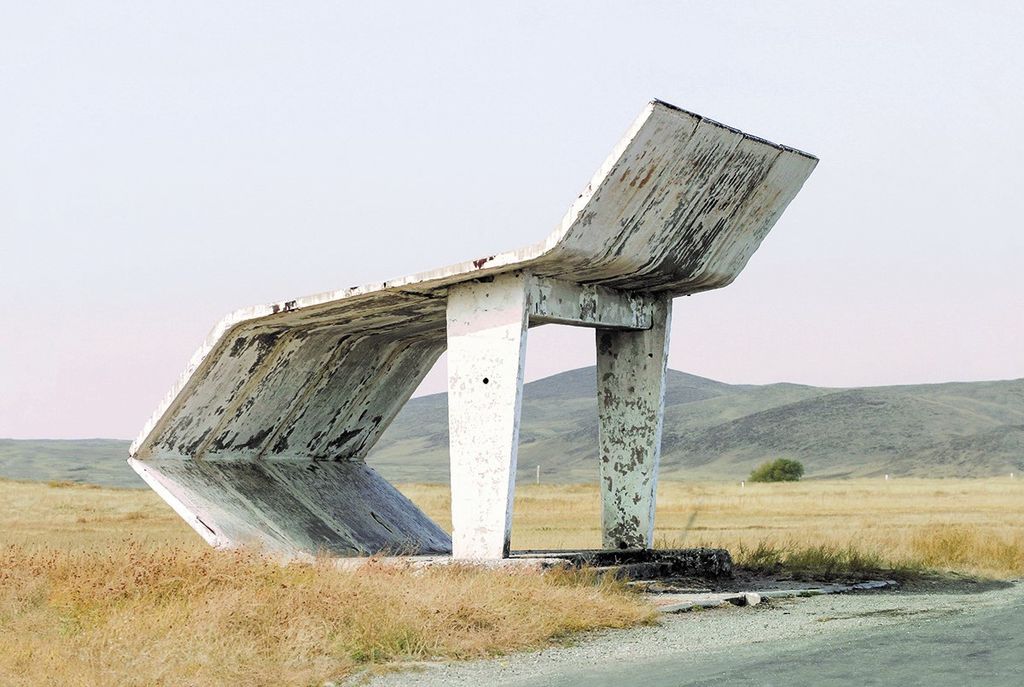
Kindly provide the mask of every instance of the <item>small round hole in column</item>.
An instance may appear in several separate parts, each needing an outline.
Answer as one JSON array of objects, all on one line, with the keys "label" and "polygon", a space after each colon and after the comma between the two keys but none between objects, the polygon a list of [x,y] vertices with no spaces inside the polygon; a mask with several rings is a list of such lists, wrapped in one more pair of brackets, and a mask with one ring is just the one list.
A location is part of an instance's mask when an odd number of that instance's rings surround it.
[{"label": "small round hole in column", "polygon": [[482,380],[483,384],[485,384],[485,385],[489,383],[489,378],[485,377]]}]

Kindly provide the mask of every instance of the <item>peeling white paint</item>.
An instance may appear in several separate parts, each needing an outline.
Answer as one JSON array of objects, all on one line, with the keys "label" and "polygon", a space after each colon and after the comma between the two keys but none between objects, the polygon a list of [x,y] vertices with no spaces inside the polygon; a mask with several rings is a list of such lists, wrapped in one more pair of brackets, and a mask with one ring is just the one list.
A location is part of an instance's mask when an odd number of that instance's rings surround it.
[{"label": "peeling white paint", "polygon": [[632,331],[597,330],[597,389],[603,547],[620,549],[652,547],[657,482],[664,411],[664,396],[672,302],[670,297],[663,295],[652,304],[652,327],[646,330]]},{"label": "peeling white paint", "polygon": [[534,277],[529,282],[529,316],[532,324],[550,323],[576,326],[618,329],[645,329],[651,326],[650,311],[645,306],[646,300],[642,294],[630,293],[595,285],[585,285],[559,280]]},{"label": "peeling white paint", "polygon": [[500,275],[488,283],[475,282],[452,287],[449,292],[447,314],[448,350],[448,391],[453,540],[453,557],[471,559],[503,558],[508,556],[518,440],[528,317],[529,276],[523,274]]},{"label": "peeling white paint", "polygon": [[[148,482],[178,510],[212,543],[231,545],[254,539],[282,551],[310,551],[320,546],[340,555],[404,546],[421,545],[424,552],[448,548],[447,536],[414,507],[361,462],[447,345],[458,364],[450,379],[461,399],[453,404],[452,465],[494,468],[496,475],[453,477],[453,489],[460,494],[456,550],[474,556],[501,556],[507,548],[512,477],[514,470],[525,327],[552,322],[591,327],[626,349],[658,347],[659,310],[673,297],[725,286],[733,280],[817,164],[814,157],[754,137],[655,100],[646,107],[546,241],[518,251],[494,255],[403,278],[237,311],[218,323],[131,447],[133,467],[143,468]],[[637,525],[625,539],[648,542],[653,497],[643,496],[656,479],[657,432],[645,426],[633,448],[646,451],[641,478],[620,480],[609,493],[619,501],[635,489]],[[478,405],[489,398],[467,382],[485,368],[497,370],[488,413]],[[621,436],[631,424],[612,418],[602,419],[603,437]],[[479,438],[487,427],[498,429],[487,449],[468,449],[467,437]],[[616,383],[604,389],[628,408],[628,388]],[[489,290],[505,305],[495,309],[474,302]],[[647,395],[661,384],[637,366]],[[395,521],[373,526],[382,512],[393,512]],[[362,499],[363,515],[351,515],[353,499]],[[481,333],[491,326],[502,334],[492,341]],[[476,488],[476,506],[461,503]],[[623,523],[606,519],[606,531]]]}]

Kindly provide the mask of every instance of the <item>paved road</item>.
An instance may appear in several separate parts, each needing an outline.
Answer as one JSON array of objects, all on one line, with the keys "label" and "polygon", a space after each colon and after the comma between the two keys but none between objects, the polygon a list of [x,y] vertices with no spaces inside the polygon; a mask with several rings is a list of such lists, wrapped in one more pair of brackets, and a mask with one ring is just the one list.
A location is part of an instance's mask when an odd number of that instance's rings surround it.
[{"label": "paved road", "polygon": [[850,594],[775,602],[768,607],[720,609],[669,616],[657,627],[602,633],[577,645],[499,659],[460,664],[434,664],[419,672],[395,674],[370,683],[376,685],[417,685],[443,687],[486,684],[525,687],[609,686],[680,687],[692,685],[725,685],[792,686],[873,685],[983,687],[1024,686],[1024,584],[1002,589]]},{"label": "paved road", "polygon": [[988,607],[982,613],[950,610],[910,615],[902,623],[831,635],[826,624],[818,636],[796,640],[782,646],[760,643],[692,663],[669,657],[594,670],[548,678],[536,684],[597,687],[642,684],[648,687],[679,687],[691,685],[749,685],[768,686],[797,685],[834,686],[863,685],[995,686],[1020,687],[1024,684],[1024,601],[1019,596],[1014,604],[1004,608]]}]

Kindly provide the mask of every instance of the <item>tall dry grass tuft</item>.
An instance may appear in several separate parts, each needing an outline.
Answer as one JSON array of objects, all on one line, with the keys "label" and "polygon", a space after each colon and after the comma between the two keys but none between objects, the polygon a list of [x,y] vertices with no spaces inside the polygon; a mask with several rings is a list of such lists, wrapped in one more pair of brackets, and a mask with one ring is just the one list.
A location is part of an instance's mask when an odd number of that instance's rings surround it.
[{"label": "tall dry grass tuft", "polygon": [[446,567],[415,572],[372,563],[356,570],[341,571],[325,561],[283,566],[254,554],[155,548],[128,541],[99,552],[5,547],[0,553],[0,685],[173,685],[196,684],[306,685],[344,676],[363,665],[434,658],[468,658],[533,647],[580,630],[634,625],[654,620],[651,609],[619,583],[567,572],[547,574]]},{"label": "tall dry grass tuft", "polygon": [[879,537],[868,533],[856,543],[814,543],[792,540],[780,543],[769,539],[750,545],[741,542],[731,549],[734,560],[739,566],[762,572],[782,571],[818,578],[884,576],[897,579],[906,578],[930,571],[949,571],[1001,578],[1024,577],[1024,531],[1008,528],[1003,530],[955,524],[933,524],[918,527],[905,533],[903,537]]},{"label": "tall dry grass tuft", "polygon": [[948,570],[965,570],[986,575],[1017,577],[1024,576],[1024,530],[1007,528],[1000,530],[981,530],[967,525],[949,524],[937,524],[924,527],[910,538],[908,547],[910,556],[924,567]]},{"label": "tall dry grass tuft", "polygon": [[877,552],[860,548],[847,544],[811,544],[796,542],[780,544],[762,540],[752,547],[741,543],[732,549],[731,553],[735,564],[750,571],[767,574],[785,572],[796,577],[819,580],[840,579],[862,579],[870,577],[905,580],[925,571],[918,561],[892,560]]}]

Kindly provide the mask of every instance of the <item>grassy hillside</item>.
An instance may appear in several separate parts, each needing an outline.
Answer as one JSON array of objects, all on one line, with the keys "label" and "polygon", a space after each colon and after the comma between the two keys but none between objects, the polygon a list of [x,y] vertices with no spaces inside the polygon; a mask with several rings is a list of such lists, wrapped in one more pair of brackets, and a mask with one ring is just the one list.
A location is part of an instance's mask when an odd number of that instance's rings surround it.
[{"label": "grassy hillside", "polygon": [[[790,384],[732,385],[669,370],[661,473],[670,478],[743,479],[755,465],[769,458],[792,457],[805,463],[808,477],[869,477],[886,473],[898,476],[978,477],[1024,471],[1024,380],[847,389],[831,389]],[[590,481],[596,479],[597,422],[594,367],[559,374],[525,386],[519,458],[519,480],[532,481],[537,464],[542,468],[542,481]],[[404,481],[442,481],[447,479],[447,410],[445,394],[412,399],[369,457],[369,462],[392,478]]]},{"label": "grassy hillside", "polygon": [[[669,370],[663,449],[663,475],[670,478],[740,480],[765,459],[790,456],[805,463],[808,478],[894,476],[977,477],[1024,472],[1024,380],[842,389],[832,389],[789,384],[733,385]],[[537,464],[541,466],[542,481],[585,482],[596,480],[597,423],[594,367],[567,372],[525,385],[519,464],[520,481],[532,481]],[[141,486],[141,482],[124,463],[129,442],[112,440],[62,441],[0,441],[0,476],[19,479],[74,480],[113,486]],[[410,482],[447,481],[447,396],[440,394],[410,400],[367,460],[391,480]]]}]

